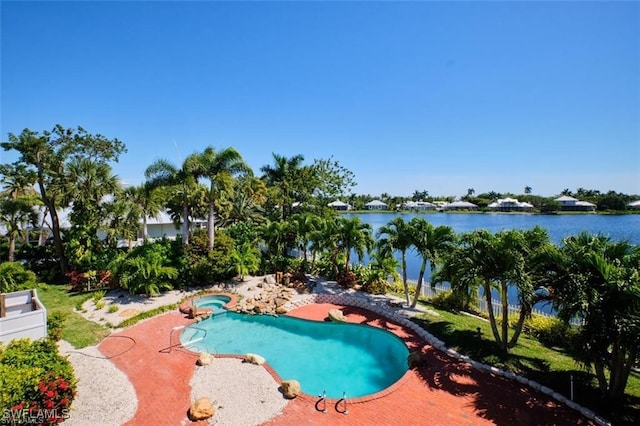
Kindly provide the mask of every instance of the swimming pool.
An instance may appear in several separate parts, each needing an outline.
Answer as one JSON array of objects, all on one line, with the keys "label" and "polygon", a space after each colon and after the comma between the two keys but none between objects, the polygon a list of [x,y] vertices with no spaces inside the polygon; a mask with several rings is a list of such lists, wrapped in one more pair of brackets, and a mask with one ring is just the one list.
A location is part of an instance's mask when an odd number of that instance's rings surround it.
[{"label": "swimming pool", "polygon": [[[181,335],[181,343],[193,350],[222,354],[238,354],[255,353],[263,356],[283,380],[294,379],[300,382],[303,393],[318,395],[325,391],[328,398],[341,398],[344,391],[349,398],[369,395],[385,389],[401,378],[407,370],[407,357],[409,352],[403,341],[390,332],[369,325],[312,321],[285,316],[248,315],[229,312],[223,315],[213,316],[196,324],[197,328],[188,326]],[[206,330],[206,335],[201,342],[202,329]],[[194,346],[189,345],[189,341],[198,341]]]},{"label": "swimming pool", "polygon": [[231,300],[231,297],[224,295],[207,295],[193,300],[194,305],[199,308],[211,308],[214,315],[227,312],[223,307]]}]

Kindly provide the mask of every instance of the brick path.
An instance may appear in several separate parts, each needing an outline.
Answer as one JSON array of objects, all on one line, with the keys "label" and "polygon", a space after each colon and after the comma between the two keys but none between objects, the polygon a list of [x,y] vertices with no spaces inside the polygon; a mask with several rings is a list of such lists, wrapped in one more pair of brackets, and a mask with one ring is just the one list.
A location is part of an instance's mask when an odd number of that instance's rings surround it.
[{"label": "brick path", "polygon": [[[411,350],[421,349],[428,357],[429,367],[419,371],[411,370],[389,389],[372,397],[350,401],[347,415],[336,412],[334,399],[328,402],[326,415],[315,410],[316,398],[305,394],[288,403],[283,413],[266,424],[272,426],[309,424],[314,425],[482,425],[490,424],[509,425],[582,425],[590,423],[575,411],[559,405],[550,397],[511,381],[474,370],[468,366],[430,347],[410,330],[392,322],[382,319],[371,312],[359,308],[326,304],[312,304],[291,311],[289,315],[310,319],[323,320],[330,309],[342,309],[348,321],[368,324],[390,330],[403,339]],[[131,379],[138,397],[138,411],[128,425],[175,425],[191,423],[187,420],[186,413],[190,403],[189,383],[195,368],[196,355],[177,350],[167,353],[171,327],[189,324],[182,314],[175,312],[150,319],[116,334],[133,337],[137,341],[133,347],[128,339],[107,338],[99,346],[100,351],[107,356],[119,354],[111,360]]]}]

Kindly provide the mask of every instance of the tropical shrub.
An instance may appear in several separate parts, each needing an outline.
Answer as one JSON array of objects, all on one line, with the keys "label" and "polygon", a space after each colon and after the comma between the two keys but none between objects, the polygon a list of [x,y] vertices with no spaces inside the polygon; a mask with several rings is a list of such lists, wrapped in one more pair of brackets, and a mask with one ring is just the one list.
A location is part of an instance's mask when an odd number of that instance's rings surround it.
[{"label": "tropical shrub", "polygon": [[240,277],[240,279],[244,280],[245,275],[254,273],[259,269],[260,263],[260,250],[252,243],[247,242],[241,246],[234,249],[231,253],[231,258],[235,264],[235,271]]},{"label": "tropical shrub", "polygon": [[4,419],[18,424],[26,422],[24,418],[20,419],[19,416],[28,416],[28,420],[37,419],[34,423],[43,424],[53,424],[62,422],[68,416],[70,407],[75,395],[76,382],[70,362],[58,353],[57,346],[53,340],[42,340],[32,341],[28,339],[19,339],[11,341],[7,346],[0,345],[0,407],[9,408],[11,413],[3,412],[4,416],[13,415],[13,419]]},{"label": "tropical shrub", "polygon": [[107,288],[112,286],[112,276],[111,271],[107,270],[96,271],[96,269],[84,272],[72,271],[66,274],[66,275],[70,282],[70,287],[69,291],[74,292],[84,292]]},{"label": "tropical shrub", "polygon": [[457,311],[461,310],[465,310],[467,304],[465,298],[456,292],[446,291],[440,291],[431,299],[431,303],[435,306],[446,310]]},{"label": "tropical shrub", "polygon": [[132,294],[145,294],[149,296],[158,295],[161,291],[173,289],[179,285],[179,278],[180,253],[175,246],[175,242],[165,239],[150,243],[144,244],[135,248],[124,256],[116,258],[110,265],[115,282]]},{"label": "tropical shrub", "polygon": [[0,293],[5,293],[38,287],[36,275],[32,271],[26,270],[22,264],[18,262],[5,262],[0,264]]},{"label": "tropical shrub", "polygon": [[234,241],[221,230],[216,233],[215,246],[213,250],[209,251],[207,245],[207,238],[206,231],[202,230],[197,230],[191,237],[189,245],[185,249],[184,262],[180,270],[181,284],[191,286],[203,286],[227,280],[233,277],[236,273],[236,264],[232,258],[232,254],[234,250]]},{"label": "tropical shrub", "polygon": [[386,294],[388,286],[387,282],[383,280],[374,279],[368,281],[363,285],[362,290],[371,294],[375,294],[379,295]]},{"label": "tropical shrub", "polygon": [[348,270],[343,270],[345,271],[340,272],[336,278],[337,284],[345,288],[351,288],[355,287],[358,283],[356,275],[352,271]]},{"label": "tropical shrub", "polygon": [[62,335],[63,325],[67,317],[67,314],[60,312],[56,312],[48,316],[47,321],[47,329],[48,337],[55,341],[59,341]]},{"label": "tropical shrub", "polygon": [[532,315],[532,317],[526,320],[523,327],[523,332],[533,336],[543,344],[550,347],[567,347],[570,343],[576,333],[576,331],[563,321],[558,318],[539,315]]}]

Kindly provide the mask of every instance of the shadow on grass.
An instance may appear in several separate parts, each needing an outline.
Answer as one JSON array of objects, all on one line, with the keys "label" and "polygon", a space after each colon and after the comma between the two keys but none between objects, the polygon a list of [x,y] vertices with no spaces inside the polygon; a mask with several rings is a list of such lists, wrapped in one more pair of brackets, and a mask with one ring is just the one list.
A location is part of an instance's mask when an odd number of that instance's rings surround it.
[{"label": "shadow on grass", "polygon": [[[413,320],[430,333],[436,336],[448,346],[476,361],[510,371],[546,386],[618,425],[640,425],[640,398],[628,396],[615,401],[603,398],[597,389],[597,384],[593,375],[587,371],[578,369],[566,370],[552,370],[548,361],[539,357],[510,353],[504,354],[491,337],[469,330],[456,330],[453,323],[440,319],[432,321],[423,318]],[[518,404],[508,403],[503,400],[496,400],[478,385],[476,394],[473,386],[469,384],[478,379],[478,374],[489,375],[472,369],[458,366],[445,354],[436,351],[431,357],[434,367],[417,371],[428,386],[438,388],[456,395],[465,395],[474,397],[477,410],[482,416],[499,424],[550,424],[574,424],[578,415],[574,414],[574,419],[559,417],[548,418],[543,421],[539,416],[530,419],[526,413],[512,407],[519,406],[531,409],[538,407],[544,412],[545,405],[540,403],[542,399],[551,399],[525,386],[512,381],[504,386],[516,386],[507,398]],[[571,357],[571,352],[565,349],[557,351]],[[491,376],[492,380],[507,381],[502,378]],[[570,409],[560,406],[565,411]],[[465,377],[464,381],[458,378]]]}]

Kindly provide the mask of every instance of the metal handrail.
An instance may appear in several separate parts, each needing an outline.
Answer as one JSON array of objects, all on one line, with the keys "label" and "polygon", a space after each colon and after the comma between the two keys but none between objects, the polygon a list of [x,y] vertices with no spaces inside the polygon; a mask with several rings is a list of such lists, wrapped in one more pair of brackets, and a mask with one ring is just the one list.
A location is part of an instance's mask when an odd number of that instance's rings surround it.
[{"label": "metal handrail", "polygon": [[[340,413],[345,414],[345,415],[348,414],[347,403],[346,392],[343,392],[343,397],[335,403],[335,410]],[[339,408],[341,401],[343,404],[343,408],[342,410]]]},{"label": "metal handrail", "polygon": [[[317,397],[321,398],[317,402],[316,400],[315,408],[316,410],[326,414],[327,413],[326,402],[326,391],[323,391],[323,393]],[[318,408],[322,402],[322,409]]]},{"label": "metal handrail", "polygon": [[[186,328],[192,328],[196,330],[202,331],[204,334],[202,338],[197,341],[199,341],[203,340],[206,336],[207,332],[207,330],[200,327],[198,327],[191,325],[187,326],[183,325],[179,326],[177,326],[172,328],[170,332],[169,353],[170,353],[173,348],[173,334],[177,331],[182,330]],[[186,347],[180,343],[174,346],[179,346]],[[190,343],[196,342],[192,340]]]}]

